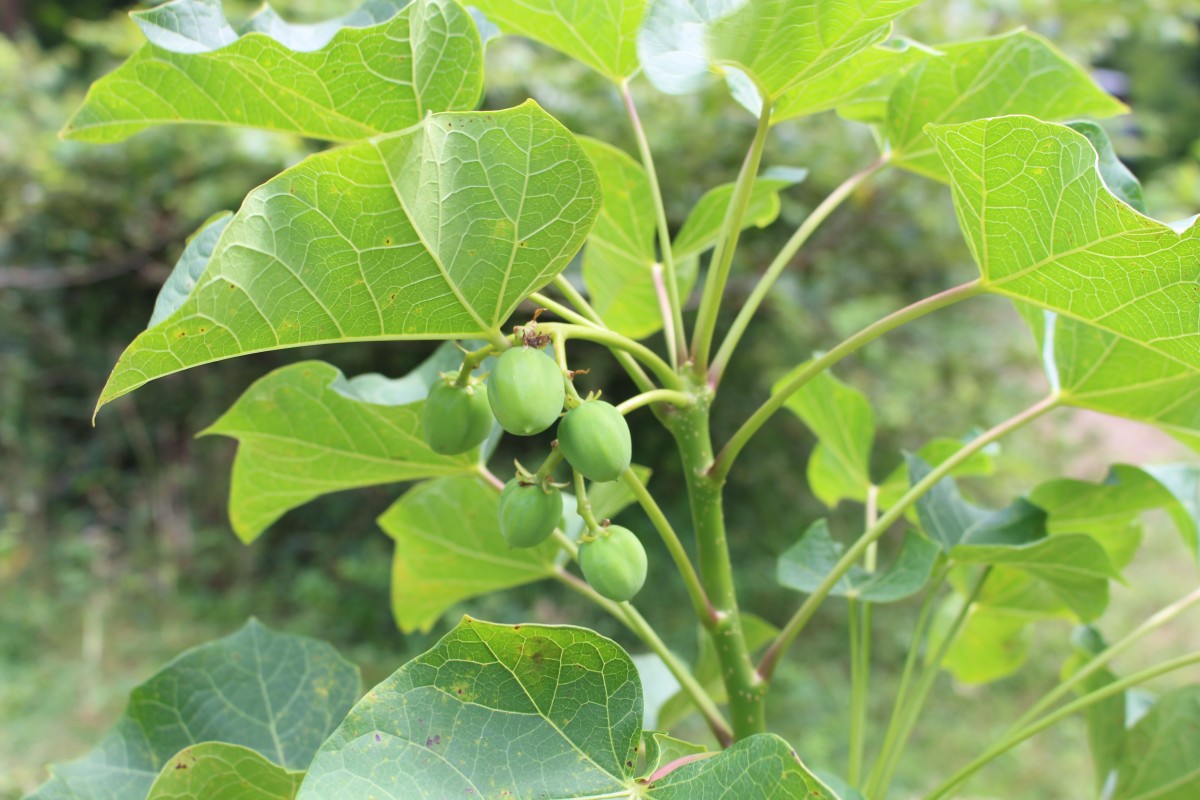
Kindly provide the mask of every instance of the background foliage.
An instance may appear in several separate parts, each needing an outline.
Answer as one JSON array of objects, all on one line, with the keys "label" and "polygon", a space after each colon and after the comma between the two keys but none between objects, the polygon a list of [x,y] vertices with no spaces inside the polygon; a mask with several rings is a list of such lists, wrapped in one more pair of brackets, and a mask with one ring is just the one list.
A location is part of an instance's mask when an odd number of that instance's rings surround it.
[{"label": "background foliage", "polygon": [[[373,522],[394,498],[394,488],[329,497],[285,518],[248,549],[235,542],[225,511],[232,443],[217,437],[194,440],[262,372],[311,357],[329,360],[346,373],[406,374],[431,350],[421,343],[310,349],[246,357],[164,380],[107,410],[92,430],[90,408],[118,352],[143,328],[158,288],[188,234],[215,211],[236,207],[245,193],[316,147],[301,139],[235,130],[156,129],[114,146],[61,143],[54,135],[91,81],[130,53],[140,38],[116,1],[0,3],[0,163],[0,720],[0,798],[16,797],[42,780],[45,761],[76,756],[118,715],[127,689],[185,646],[227,633],[253,612],[277,629],[329,637],[375,683],[432,639],[398,634],[387,603],[389,543]],[[931,1],[904,19],[903,33],[928,42],[1003,32],[1023,22],[1098,69],[1105,84],[1133,105],[1137,115],[1108,124],[1117,146],[1146,185],[1148,207],[1161,219],[1183,218],[1200,209],[1200,4],[1191,0]],[[728,430],[779,377],[773,370],[891,310],[974,274],[942,186],[893,173],[832,219],[775,292],[769,311],[754,324],[728,385],[746,388],[717,405],[717,427]],[[880,343],[839,370],[839,377],[869,392],[877,406],[881,454],[915,446],[936,432],[964,432],[1035,395],[1039,373],[1030,340],[1005,301],[985,300],[935,316]],[[730,526],[747,610],[779,622],[770,582],[749,579],[773,572],[775,559],[822,510],[805,487],[803,465],[813,442],[797,419],[779,416],[729,488]],[[749,128],[721,90],[682,98],[638,96],[657,149],[673,227],[706,189],[734,177]],[[632,150],[616,94],[599,77],[525,41],[507,40],[489,50],[489,105],[502,108],[532,96],[566,124]],[[806,652],[783,672],[772,712],[776,729],[815,763],[840,763],[846,690],[844,647],[831,618],[826,634],[814,625]],[[827,114],[779,130],[765,163],[809,168],[807,181],[783,193],[782,224],[747,236],[744,264],[763,265],[807,210],[871,151],[865,133]],[[1170,460],[1179,453],[1144,428],[1078,415],[1070,427],[1049,426],[1002,455],[1013,492],[1027,489],[1048,461],[1095,481],[1109,460]],[[904,770],[916,775],[923,759],[956,762],[984,737],[975,723],[1057,670],[1068,649],[1064,628],[1044,634],[1030,671],[993,687],[952,690],[971,697],[971,715],[960,715],[962,699],[943,692]],[[976,788],[996,796],[1063,797],[1089,778],[1080,725],[1057,729],[983,776]],[[505,593],[469,608],[476,616],[583,622],[611,635],[617,631],[573,597],[543,587]],[[1122,607],[1134,619],[1196,581],[1190,566],[1166,562],[1170,533],[1153,540],[1129,575],[1155,590]],[[653,618],[684,654],[696,650],[689,629],[671,616],[687,606],[677,584],[651,581]],[[649,465],[670,517],[685,519],[682,483],[668,457]],[[274,5],[297,18],[330,17],[355,5],[347,0],[292,0]],[[643,453],[670,453],[665,431],[648,424],[634,432]],[[905,639],[901,632],[876,654],[885,674],[896,671]],[[628,389],[615,371],[594,377],[618,394]]]}]

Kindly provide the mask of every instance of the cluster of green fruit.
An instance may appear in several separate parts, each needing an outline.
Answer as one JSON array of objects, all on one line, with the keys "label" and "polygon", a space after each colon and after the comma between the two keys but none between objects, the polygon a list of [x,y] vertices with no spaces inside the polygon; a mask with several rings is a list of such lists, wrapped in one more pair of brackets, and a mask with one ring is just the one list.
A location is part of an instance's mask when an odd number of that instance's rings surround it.
[{"label": "cluster of green fruit", "polygon": [[[493,417],[506,432],[524,437],[542,433],[562,417],[557,430],[557,450],[580,476],[594,482],[616,481],[630,467],[632,451],[629,428],[619,409],[599,399],[568,398],[564,372],[546,352],[525,345],[507,349],[497,360],[485,384],[469,376],[469,370],[437,382],[430,392],[423,411],[423,426],[426,440],[435,453],[460,454],[481,445],[490,433]],[[622,526],[593,523],[584,534],[579,550],[579,563],[585,578],[600,595],[618,602],[631,599],[641,589],[647,574],[647,555],[637,536]],[[512,547],[533,547],[547,540],[561,524],[564,509],[560,490],[544,467],[535,476],[522,471],[505,485],[499,500],[500,532]]]}]

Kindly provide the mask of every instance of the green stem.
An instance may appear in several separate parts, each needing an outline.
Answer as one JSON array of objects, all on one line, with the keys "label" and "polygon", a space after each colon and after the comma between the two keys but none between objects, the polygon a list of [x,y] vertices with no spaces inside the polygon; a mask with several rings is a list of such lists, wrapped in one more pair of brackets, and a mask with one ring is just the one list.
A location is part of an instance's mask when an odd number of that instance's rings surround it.
[{"label": "green stem", "polygon": [[923,800],[940,800],[950,795],[984,766],[1028,739],[1059,722],[1092,705],[1162,675],[1200,663],[1200,652],[1176,658],[1143,670],[1084,695],[1075,701],[1062,707],[1038,721],[1004,737],[1000,741],[953,775],[925,796]]},{"label": "green stem", "polygon": [[898,734],[893,740],[891,752],[881,753],[879,761],[882,767],[878,774],[878,784],[868,787],[869,797],[886,797],[903,753],[940,672],[943,663],[959,632],[969,617],[971,610],[991,572],[991,567],[987,566],[981,572],[959,611],[943,636],[932,658],[925,664],[915,694],[902,713],[903,721]]},{"label": "green stem", "polygon": [[551,334],[554,351],[554,357],[562,375],[563,383],[567,399],[566,406],[568,410],[582,403],[583,401],[574,385],[573,377],[567,361],[566,344],[566,336],[561,330],[555,329]]},{"label": "green stem", "polygon": [[529,294],[528,299],[536,304],[549,310],[562,319],[573,324],[594,327],[600,327],[586,316],[556,301],[544,294],[539,292]]},{"label": "green stem", "polygon": [[608,329],[578,325],[559,323],[544,323],[537,326],[549,333],[561,331],[567,339],[589,341],[603,345],[610,349],[627,352],[644,364],[656,375],[663,384],[669,388],[680,390],[684,388],[682,380],[662,358],[643,345],[629,338]]},{"label": "green stem", "polygon": [[921,649],[921,644],[924,639],[930,623],[936,598],[944,583],[949,569],[943,564],[938,570],[927,589],[915,622],[887,728],[879,755],[867,779],[867,797],[874,798],[874,788],[882,778],[882,773],[885,767],[885,761],[894,748],[902,726],[903,710],[907,703],[908,695]]},{"label": "green stem", "polygon": [[1200,602],[1200,588],[1175,602],[1161,609],[1120,640],[1092,658],[1048,693],[1016,721],[1010,728],[1010,732],[1022,728],[1050,708],[1076,686],[1104,667],[1150,633],[1156,630]]},{"label": "green stem", "polygon": [[822,372],[862,347],[886,333],[937,310],[977,295],[984,291],[983,281],[976,279],[910,305],[870,325],[843,341],[823,355],[809,362],[807,366],[771,395],[732,436],[720,453],[713,468],[716,476],[722,479],[727,475],[735,459],[748,442],[769,419],[796,392]]},{"label": "green stem", "polygon": [[858,786],[860,780],[865,743],[870,656],[870,639],[869,632],[871,605],[867,603],[860,604],[855,598],[850,598],[848,604],[850,651],[851,689],[849,745],[849,758],[847,781],[852,786]]},{"label": "green stem", "polygon": [[725,526],[721,482],[711,477],[712,448],[708,402],[706,398],[668,417],[667,424],[677,442],[683,464],[695,534],[701,581],[713,610],[708,628],[721,669],[721,674],[727,690],[733,733],[736,741],[765,730],[765,697],[767,686],[755,669],[746,643],[736,596]]},{"label": "green stem", "polygon": [[769,266],[739,311],[714,360],[710,372],[710,382],[717,385],[742,337],[773,285],[800,249],[827,218],[859,187],[888,164],[888,156],[884,155],[872,164],[851,176],[822,201],[805,219]]},{"label": "green stem", "polygon": [[633,494],[662,538],[683,580],[697,617],[707,629],[716,623],[716,617],[699,577],[678,535],[644,484],[633,470],[627,470],[622,476],[623,481]]},{"label": "green stem", "polygon": [[533,477],[535,485],[542,486],[551,479],[553,472],[564,459],[564,456],[560,448],[554,446]]},{"label": "green stem", "polygon": [[600,527],[587,498],[586,487],[583,475],[577,470],[572,470],[577,502],[577,512],[585,522],[587,534],[594,534]]},{"label": "green stem", "polygon": [[741,232],[742,225],[757,175],[770,126],[772,104],[764,101],[755,135],[736,182],[734,190],[710,264],[693,333],[692,353],[698,375],[706,374],[719,310]]},{"label": "green stem", "polygon": [[654,629],[630,603],[616,603],[600,595],[585,582],[570,572],[560,568],[555,575],[557,580],[595,603],[624,625],[660,658],[688,695],[721,745],[726,747],[733,741],[730,727],[713,699],[699,683],[691,672],[665,644]]},{"label": "green stem", "polygon": [[[560,274],[554,278],[554,285],[563,295],[592,325],[602,328],[608,328],[602,317],[580,292],[575,288],[565,276]],[[610,351],[621,366],[625,369],[640,391],[650,391],[655,385],[638,362],[626,352],[618,350]]]},{"label": "green stem", "polygon": [[682,350],[686,342],[682,316],[682,305],[672,249],[672,242],[664,203],[651,149],[627,81],[623,80],[617,85],[628,114],[651,190],[654,203],[658,235],[667,296],[669,307],[669,318],[664,320],[664,334],[667,340],[670,359],[673,367],[677,367],[684,357]]},{"label": "green stem", "polygon": [[642,407],[656,403],[666,403],[678,407],[684,407],[695,402],[694,396],[683,392],[667,389],[656,389],[636,395],[620,403],[616,407],[621,414],[626,415]]},{"label": "green stem", "polygon": [[863,556],[869,547],[903,516],[907,509],[927,492],[939,481],[968,459],[998,439],[1047,413],[1058,405],[1061,399],[1056,395],[1051,395],[973,439],[909,489],[894,506],[890,509],[849,548],[813,593],[809,595],[766,652],[759,666],[759,671],[765,679],[769,680],[780,659],[837,583]]}]

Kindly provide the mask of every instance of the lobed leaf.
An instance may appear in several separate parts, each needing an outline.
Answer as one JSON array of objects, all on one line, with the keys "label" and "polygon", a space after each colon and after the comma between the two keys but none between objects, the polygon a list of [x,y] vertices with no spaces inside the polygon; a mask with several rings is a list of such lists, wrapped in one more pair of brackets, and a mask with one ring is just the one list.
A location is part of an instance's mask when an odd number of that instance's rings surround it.
[{"label": "lobed leaf", "polygon": [[1118,769],[1116,786],[1112,796],[1114,800],[1188,800],[1200,794],[1200,738],[1195,734],[1200,727],[1200,686],[1187,686],[1166,693],[1158,699],[1151,710],[1128,732],[1125,754]]},{"label": "lobed leaf", "polygon": [[1025,117],[1006,117],[929,129],[950,174],[959,221],[988,291],[1032,304],[1098,328],[1118,338],[1146,348],[1190,371],[1200,369],[1200,324],[1196,315],[1200,297],[1200,244],[1195,227],[1180,233],[1137,212],[1109,193],[1097,169],[1097,153],[1085,137],[1069,128]]},{"label": "lobed leaf", "polygon": [[361,487],[477,472],[477,452],[451,456],[434,453],[422,437],[421,418],[424,398],[441,371],[455,369],[461,362],[461,352],[446,345],[420,369],[402,380],[388,381],[378,376],[362,376],[348,381],[338,369],[324,362],[306,361],[276,370],[255,382],[222,417],[201,433],[229,436],[240,441],[232,475],[229,511],[232,526],[244,543],[252,542],[284,513],[325,494]]},{"label": "lobed leaf", "polygon": [[[1123,691],[1089,706],[1082,711],[1094,768],[1097,794],[1102,794],[1111,774],[1116,770],[1125,752],[1128,722],[1127,715],[1128,693]],[[1109,646],[1097,629],[1085,625],[1073,631],[1072,642],[1075,651],[1064,667],[1063,679],[1070,676]],[[1075,693],[1080,695],[1099,690],[1117,680],[1117,675],[1107,668],[1101,668],[1082,680]]]},{"label": "lobed leaf", "polygon": [[651,800],[716,800],[731,797],[769,797],[779,800],[831,800],[831,795],[801,764],[784,741],[770,735],[751,736],[723,752],[676,768],[646,784],[635,776],[637,745],[641,738],[642,691],[633,662],[618,645],[586,629],[531,625],[500,626],[467,618],[436,645],[367,694],[318,753],[300,791],[300,800],[339,800],[370,795],[381,800],[419,800],[467,795],[485,800],[519,797],[559,800],[605,797]]},{"label": "lobed leaf", "polygon": [[789,0],[659,0],[651,7],[639,37],[639,52],[646,75],[662,91],[678,95],[703,88],[714,74],[724,75],[738,101],[755,115],[764,101],[772,103],[788,93],[802,94],[816,85],[821,93],[827,93],[831,74],[859,53],[888,38],[892,20],[922,0],[818,0],[800,3]]},{"label": "lobed leaf", "polygon": [[239,632],[185,652],[132,692],[125,713],[91,753],[78,761],[52,766],[52,778],[31,796],[31,800],[138,800],[147,796],[164,765],[183,749],[209,741],[244,747],[286,770],[303,770],[360,694],[358,669],[341,658],[331,646],[309,639],[276,633],[252,619]]},{"label": "lobed leaf", "polygon": [[952,171],[937,136],[929,137],[926,126],[966,122],[1005,115],[1022,114],[1050,121],[1061,121],[1081,117],[1107,117],[1127,112],[1125,105],[1106,93],[1079,67],[1041,36],[1023,30],[1001,36],[938,46],[941,56],[919,60],[896,85],[889,98],[884,131],[890,148],[892,164],[944,182]]},{"label": "lobed leaf", "polygon": [[[1027,660],[1031,646],[1029,619],[1010,610],[977,604],[971,612],[947,652],[941,666],[958,681],[968,684],[984,684],[1004,678],[1016,672]],[[941,639],[958,613],[964,600],[961,595],[954,594],[947,597],[937,612],[930,635],[930,643],[926,653],[936,652]]]},{"label": "lobed leaf", "polygon": [[307,344],[370,340],[491,338],[524,297],[549,282],[577,252],[595,219],[601,200],[593,169],[572,135],[531,101],[508,111],[434,114],[409,130],[313,156],[252,192],[224,232],[199,282],[176,312],[135,339],[118,362],[99,400],[100,406],[155,379],[190,367],[248,353]]},{"label": "lobed leaf", "polygon": [[267,7],[237,31],[224,19],[220,0],[174,0],[161,6],[133,14],[149,41],[115,71],[92,84],[85,101],[62,129],[66,138],[92,142],[117,142],[155,125],[190,123],[247,126],[335,141],[352,141],[403,129],[419,122],[427,113],[474,109],[482,93],[482,43],[469,14],[452,0],[414,0],[410,3],[375,0],[351,15],[314,26],[288,25]]},{"label": "lobed leaf", "polygon": [[530,0],[471,0],[471,4],[477,7],[505,33],[522,35],[543,43],[588,66],[615,83],[631,77],[638,69],[636,37],[649,0],[557,0],[547,3]]}]

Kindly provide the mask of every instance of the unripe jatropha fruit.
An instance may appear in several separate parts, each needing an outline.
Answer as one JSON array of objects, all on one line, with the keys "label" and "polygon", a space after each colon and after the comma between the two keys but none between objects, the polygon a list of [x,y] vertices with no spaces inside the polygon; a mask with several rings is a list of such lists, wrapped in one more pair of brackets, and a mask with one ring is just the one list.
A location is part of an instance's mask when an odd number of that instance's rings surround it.
[{"label": "unripe jatropha fruit", "polygon": [[499,506],[499,523],[501,533],[511,547],[524,548],[536,546],[546,540],[560,523],[563,511],[561,492],[555,487],[544,488],[538,484],[523,484],[519,478],[514,478],[506,484],[500,495]]},{"label": "unripe jatropha fruit", "polygon": [[439,379],[431,389],[422,410],[422,425],[425,440],[434,452],[446,455],[457,455],[468,451],[482,443],[491,432],[493,420],[488,401],[486,387],[482,384],[460,387]]},{"label": "unripe jatropha fruit", "polygon": [[609,403],[597,399],[585,402],[568,412],[559,425],[557,433],[559,446],[570,465],[588,479],[596,482],[615,481],[630,466],[632,451],[630,431],[627,423],[618,409]]},{"label": "unripe jatropha fruit", "polygon": [[616,602],[631,600],[643,587],[647,574],[647,559],[645,550],[639,539],[628,529],[614,524],[597,532],[596,538],[580,545],[578,557],[582,572],[589,584],[601,595]]},{"label": "unripe jatropha fruit", "polygon": [[496,362],[488,378],[488,398],[493,414],[505,431],[517,435],[533,435],[548,429],[561,414],[565,396],[562,371],[550,356],[543,351],[524,347],[515,347],[504,352]]}]

